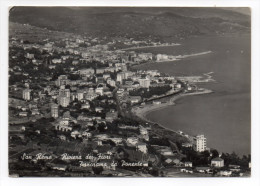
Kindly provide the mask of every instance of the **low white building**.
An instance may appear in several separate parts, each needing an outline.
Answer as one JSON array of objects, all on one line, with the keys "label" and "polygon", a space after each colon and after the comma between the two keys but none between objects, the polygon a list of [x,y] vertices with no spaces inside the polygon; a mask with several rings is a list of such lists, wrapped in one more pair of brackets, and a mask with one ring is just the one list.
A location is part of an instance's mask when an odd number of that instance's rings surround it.
[{"label": "low white building", "polygon": [[122,138],[110,138],[111,142],[112,141],[117,145],[121,144],[123,140]]},{"label": "low white building", "polygon": [[95,111],[100,113],[101,111],[102,113],[103,109],[102,107],[97,107],[96,106]]},{"label": "low white building", "polygon": [[224,167],[224,160],[222,158],[218,157],[211,160],[211,166],[216,167],[220,167],[218,168],[223,167]]},{"label": "low white building", "polygon": [[144,153],[147,153],[148,149],[147,151],[147,147],[145,143],[140,143],[142,142],[136,144],[136,148],[139,152],[140,151]]},{"label": "low white building", "polygon": [[61,63],[63,61],[60,59],[52,59],[52,63],[57,64],[57,63]]},{"label": "low white building", "polygon": [[187,167],[192,167],[192,162],[184,162],[184,166]]},{"label": "low white building", "polygon": [[219,174],[221,176],[231,176],[232,175],[232,171],[224,170],[225,171],[220,171]]},{"label": "low white building", "polygon": [[28,112],[21,112],[20,111],[19,116],[24,117],[28,116]]}]

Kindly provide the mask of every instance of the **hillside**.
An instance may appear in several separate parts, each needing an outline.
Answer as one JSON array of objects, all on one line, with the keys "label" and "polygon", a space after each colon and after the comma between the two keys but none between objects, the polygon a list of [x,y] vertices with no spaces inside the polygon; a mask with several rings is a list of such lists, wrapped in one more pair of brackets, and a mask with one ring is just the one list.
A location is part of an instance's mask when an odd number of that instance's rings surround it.
[{"label": "hillside", "polygon": [[24,40],[29,41],[34,43],[38,43],[46,39],[49,39],[53,41],[59,41],[64,38],[71,38],[76,36],[75,34],[57,31],[53,31],[46,29],[33,26],[26,24],[21,24],[17,23],[9,22],[9,36],[10,38],[15,37]]},{"label": "hillside", "polygon": [[250,16],[233,11],[215,8],[110,8],[93,8],[87,7],[83,8],[75,7],[71,8],[59,7],[15,7],[10,10],[10,21],[25,24],[31,25],[52,30],[68,32],[80,34],[88,34],[96,36],[108,36],[113,37],[118,36],[141,37],[159,37],[164,39],[167,38],[183,38],[195,35],[231,33],[250,32]]}]

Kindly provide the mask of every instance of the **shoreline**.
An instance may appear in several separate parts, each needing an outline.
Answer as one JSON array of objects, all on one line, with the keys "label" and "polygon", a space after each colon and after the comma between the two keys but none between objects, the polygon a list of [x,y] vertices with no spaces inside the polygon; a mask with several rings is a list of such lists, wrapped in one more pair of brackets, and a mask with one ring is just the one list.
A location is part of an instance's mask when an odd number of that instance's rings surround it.
[{"label": "shoreline", "polygon": [[121,49],[122,51],[129,50],[143,49],[147,48],[160,47],[176,46],[180,46],[182,44],[177,43],[175,44],[166,45],[162,45],[148,46],[134,47],[133,47]]},{"label": "shoreline", "polygon": [[172,62],[181,60],[186,58],[198,56],[209,54],[214,52],[210,51],[204,51],[206,52],[195,53],[182,55],[174,56],[176,58],[172,59],[161,60],[157,61],[159,60],[154,61],[157,63],[166,62]]},{"label": "shoreline", "polygon": [[[174,59],[158,60],[160,61],[156,60],[148,61],[141,63],[137,64],[133,64],[130,66],[134,67],[143,65],[149,63],[159,63],[174,62],[181,61],[181,60],[186,58],[199,56],[214,53],[211,51],[206,51],[204,52],[196,53],[183,55],[175,56],[175,58]],[[154,47],[160,47],[158,46],[151,46]]]},{"label": "shoreline", "polygon": [[[176,130],[166,127],[160,123],[156,122],[153,121],[147,118],[147,115],[152,112],[155,111],[165,108],[168,106],[175,105],[177,105],[176,102],[179,99],[183,97],[190,96],[208,94],[213,93],[215,92],[209,89],[202,89],[204,90],[200,92],[184,93],[180,94],[176,96],[171,97],[170,99],[165,102],[167,103],[162,103],[158,105],[150,104],[142,106],[145,108],[139,108],[140,105],[138,106],[133,107],[131,110],[132,113],[141,120],[145,122],[151,123],[152,125],[156,125],[160,127],[162,129],[166,131],[174,133],[179,135],[185,138],[190,142],[192,141],[193,135],[191,135],[187,133],[181,129],[178,129]],[[215,149],[217,148],[206,146],[210,149]],[[241,157],[242,157],[242,155],[238,155]],[[181,130],[182,134],[180,132]]]},{"label": "shoreline", "polygon": [[[178,132],[166,127],[159,123],[157,123],[148,119],[147,116],[150,113],[154,111],[162,109],[168,106],[174,105],[178,105],[175,102],[180,98],[188,96],[199,95],[213,93],[213,91],[208,89],[204,89],[204,90],[200,92],[184,93],[172,97],[164,103],[157,105],[152,104],[144,105],[143,108],[140,108],[140,106],[136,106],[131,109],[131,112],[136,116],[142,120],[149,123],[156,124],[163,128],[172,132],[178,133]],[[187,138],[189,139],[188,136]]]}]

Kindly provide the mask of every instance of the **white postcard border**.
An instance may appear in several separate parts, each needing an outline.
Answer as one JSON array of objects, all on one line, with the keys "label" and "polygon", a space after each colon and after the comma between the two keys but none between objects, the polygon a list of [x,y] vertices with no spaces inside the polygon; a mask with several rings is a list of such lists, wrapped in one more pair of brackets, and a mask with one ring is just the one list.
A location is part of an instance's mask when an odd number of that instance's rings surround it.
[{"label": "white postcard border", "polygon": [[[74,1],[65,0],[61,1],[55,0],[1,0],[0,18],[1,20],[1,39],[0,62],[0,69],[1,91],[0,102],[1,110],[0,114],[1,150],[0,172],[1,178],[0,177],[1,184],[6,186],[13,185],[27,186],[56,185],[103,185],[110,186],[120,185],[129,186],[134,184],[139,185],[189,185],[221,185],[260,185],[260,169],[259,137],[260,127],[259,129],[260,117],[259,111],[260,109],[260,86],[259,43],[260,40],[259,35],[260,31],[259,20],[260,5],[258,0],[252,0],[248,1],[244,0],[198,0],[170,1],[164,0],[156,1],[141,0],[123,1],[113,0],[109,1],[101,0],[80,0]],[[8,94],[8,7],[12,6],[145,6],[159,6],[198,7],[251,7],[252,25],[252,45],[251,49],[252,53],[252,61],[251,72],[252,76],[251,91],[251,104],[252,135],[252,174],[251,178],[9,178],[8,175]]]}]

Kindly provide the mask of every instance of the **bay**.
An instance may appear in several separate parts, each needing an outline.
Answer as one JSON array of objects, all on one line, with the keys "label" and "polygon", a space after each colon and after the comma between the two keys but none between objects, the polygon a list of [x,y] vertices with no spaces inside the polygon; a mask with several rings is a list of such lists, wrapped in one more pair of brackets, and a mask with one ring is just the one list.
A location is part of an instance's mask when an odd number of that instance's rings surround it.
[{"label": "bay", "polygon": [[151,69],[156,69],[160,71],[174,76],[187,75],[201,75],[209,72],[213,72],[212,76],[217,82],[205,83],[200,83],[199,86],[211,89],[214,93],[205,95],[189,96],[184,97],[176,101],[176,105],[167,107],[147,114],[147,118],[168,128],[175,130],[181,130],[191,135],[202,134],[206,135],[208,147],[215,148],[221,152],[235,152],[240,155],[251,153],[251,59],[251,46],[250,35],[230,35],[228,36],[205,36],[192,38],[182,41],[180,46],[154,48],[142,49],[141,51],[145,52],[162,53],[176,55],[181,54],[187,54],[201,52],[211,50],[213,53],[194,57],[186,58],[182,60],[173,62],[153,63],[148,63],[137,66],[135,68],[144,70]]}]

